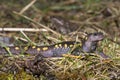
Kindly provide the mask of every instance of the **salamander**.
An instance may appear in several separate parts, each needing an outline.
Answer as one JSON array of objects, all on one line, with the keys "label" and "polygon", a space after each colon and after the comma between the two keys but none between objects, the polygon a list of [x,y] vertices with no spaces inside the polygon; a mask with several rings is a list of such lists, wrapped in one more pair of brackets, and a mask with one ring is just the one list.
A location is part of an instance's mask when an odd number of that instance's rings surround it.
[{"label": "salamander", "polygon": [[[67,41],[59,43],[53,44],[54,45],[44,46],[19,46],[21,47],[17,46],[14,46],[0,47],[0,54],[8,54],[6,53],[11,52],[13,54],[25,53],[26,54],[40,54],[45,57],[60,57],[64,54],[68,53],[74,46],[76,44],[81,46],[78,48],[77,46],[77,50],[78,49],[80,49],[82,52],[86,52],[88,53],[95,52],[96,50],[98,41],[102,41],[100,40],[104,39],[104,37],[103,33],[99,32],[95,32],[97,33],[92,33],[88,34],[87,39],[82,42],[82,43],[74,41]],[[74,51],[76,50],[75,48]],[[75,56],[75,53],[74,54]]]}]

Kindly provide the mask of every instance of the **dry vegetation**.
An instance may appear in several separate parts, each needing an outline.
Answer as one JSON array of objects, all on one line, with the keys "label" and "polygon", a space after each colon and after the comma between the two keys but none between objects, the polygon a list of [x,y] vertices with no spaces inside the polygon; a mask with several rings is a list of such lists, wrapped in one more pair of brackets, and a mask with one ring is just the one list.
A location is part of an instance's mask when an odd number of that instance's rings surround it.
[{"label": "dry vegetation", "polygon": [[[74,57],[67,56],[62,58],[49,58],[41,59],[38,63],[34,64],[34,56],[24,55],[11,55],[13,56],[0,55],[0,80],[55,80],[120,80],[120,5],[120,1],[118,0],[83,0],[29,0],[1,0],[0,5],[0,28],[17,28],[17,31],[5,31],[4,29],[0,33],[1,37],[2,36],[10,37],[12,43],[16,45],[32,45],[34,44],[47,45],[59,42],[66,41],[75,40],[80,41],[83,37],[85,32],[90,33],[99,31],[104,33],[105,37],[105,38],[99,45],[98,50],[99,50],[103,49],[104,53],[111,57],[109,58],[111,59],[104,59],[100,57],[101,56],[95,54],[91,56],[87,54],[83,57],[79,56],[78,58]],[[51,16],[60,17],[64,18],[67,23],[69,20],[69,24],[66,28],[65,24],[62,28],[57,25],[51,21]],[[39,29],[38,31],[34,30],[30,31],[20,31],[19,27],[20,28],[24,28]],[[20,40],[18,39],[22,39],[22,41]]]}]

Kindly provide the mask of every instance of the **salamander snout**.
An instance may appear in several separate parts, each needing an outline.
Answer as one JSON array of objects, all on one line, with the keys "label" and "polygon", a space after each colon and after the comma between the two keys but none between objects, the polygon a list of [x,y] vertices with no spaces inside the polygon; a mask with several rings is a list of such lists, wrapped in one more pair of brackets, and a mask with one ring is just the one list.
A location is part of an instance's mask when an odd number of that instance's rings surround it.
[{"label": "salamander snout", "polygon": [[92,33],[88,35],[88,40],[95,42],[93,41],[97,42],[95,41],[102,41],[100,40],[104,39],[104,37],[103,33],[99,32],[95,32],[97,33]]}]

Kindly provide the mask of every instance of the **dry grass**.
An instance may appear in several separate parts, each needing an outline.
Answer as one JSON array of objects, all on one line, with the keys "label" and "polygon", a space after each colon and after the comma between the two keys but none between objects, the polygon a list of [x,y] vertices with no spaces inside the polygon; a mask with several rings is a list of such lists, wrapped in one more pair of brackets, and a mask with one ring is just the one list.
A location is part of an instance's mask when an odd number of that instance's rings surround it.
[{"label": "dry grass", "polygon": [[[120,78],[120,37],[119,39],[120,31],[119,33],[120,27],[120,8],[119,4],[120,2],[116,0],[115,1],[111,0],[110,1],[90,0],[83,1],[75,0],[69,0],[56,2],[56,1],[51,2],[50,0],[34,0],[18,1],[12,2],[14,1],[10,0],[10,2],[4,1],[3,0],[0,6],[1,11],[0,14],[0,21],[1,19],[0,26],[2,28],[28,28],[37,29],[41,30],[42,29],[46,30],[46,32],[40,31],[41,32],[34,31],[36,32],[12,32],[14,31],[8,32],[1,32],[0,35],[5,36],[16,36],[27,40],[28,41],[27,45],[33,43],[38,43],[41,45],[48,44],[48,45],[56,42],[74,40],[80,41],[85,31],[86,32],[90,33],[91,32],[101,31],[105,34],[105,38],[99,45],[98,50],[99,50],[103,49],[104,53],[111,57],[109,58],[111,59],[104,59],[102,58],[98,55],[94,54],[91,56],[87,54],[85,55],[87,56],[79,56],[78,58],[74,57],[68,56],[61,58],[49,58],[45,59],[36,66],[28,66],[33,64],[28,62],[33,60],[34,56],[19,55],[15,56],[0,56],[0,64],[1,62],[0,69],[0,79],[9,80],[7,79],[11,80],[15,79],[16,80],[20,79],[25,80],[36,80],[38,79],[43,80],[53,78],[53,79],[66,80],[119,80]],[[70,33],[64,34],[56,30],[51,29],[50,26],[51,25],[49,16],[60,16],[65,18],[78,25],[79,25],[78,30]],[[33,75],[32,72],[36,72],[35,74],[41,73],[39,77],[34,77],[37,75]],[[21,42],[19,44],[19,42],[15,44],[18,45],[25,44]],[[26,66],[28,70],[24,71],[26,68]]]}]

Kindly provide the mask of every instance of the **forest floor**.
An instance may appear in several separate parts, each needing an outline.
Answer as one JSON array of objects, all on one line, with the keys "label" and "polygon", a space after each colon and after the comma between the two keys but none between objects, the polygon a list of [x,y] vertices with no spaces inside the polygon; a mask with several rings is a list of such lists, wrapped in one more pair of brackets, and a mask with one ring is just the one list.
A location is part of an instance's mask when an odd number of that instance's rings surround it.
[{"label": "forest floor", "polygon": [[[105,54],[109,56],[111,58],[105,59],[103,58],[98,55],[94,54],[91,56],[87,55],[83,57],[79,56],[80,57],[73,57],[67,56],[59,58],[49,58],[41,59],[37,64],[33,64],[35,57],[36,56],[24,55],[23,54],[17,55],[0,55],[0,80],[56,80],[120,80],[120,1],[118,0],[52,0],[54,1],[48,0],[8,0],[10,1],[5,0],[1,0],[0,5],[0,26],[1,30],[0,35],[0,39],[3,37],[7,37],[9,42],[15,45],[31,45],[35,44],[44,45],[48,45],[60,42],[67,41],[80,41],[84,37],[86,33],[102,32],[105,36],[105,38],[100,42],[98,46],[98,50],[102,50]],[[27,28],[35,29],[39,29],[40,31],[31,30],[25,31],[21,31],[20,28],[25,29],[29,29]],[[8,29],[12,28],[12,30]],[[18,31],[14,31],[14,29],[16,30]],[[7,28],[7,30],[4,29]]]}]

